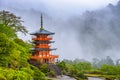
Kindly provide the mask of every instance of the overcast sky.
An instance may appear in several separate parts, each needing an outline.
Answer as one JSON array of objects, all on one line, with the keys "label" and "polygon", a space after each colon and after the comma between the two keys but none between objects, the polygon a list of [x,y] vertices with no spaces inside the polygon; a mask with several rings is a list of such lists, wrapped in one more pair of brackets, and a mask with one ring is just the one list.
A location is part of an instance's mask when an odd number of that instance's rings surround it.
[{"label": "overcast sky", "polygon": [[[27,26],[26,27],[29,31],[29,33],[33,32],[39,29],[40,25],[40,13],[43,13],[44,17],[44,25],[45,29],[49,30],[49,31],[57,33],[53,36],[53,37],[56,42],[53,46],[58,48],[58,50],[53,52],[54,54],[58,53],[56,54],[60,55],[60,59],[73,59],[78,58],[82,59],[82,58],[86,59],[90,59],[94,57],[95,56],[91,54],[87,54],[83,53],[82,47],[79,43],[79,41],[77,38],[79,34],[74,30],[73,31],[71,27],[70,29],[68,25],[67,21],[73,17],[76,17],[83,14],[85,11],[89,11],[100,10],[104,8],[110,3],[114,5],[116,5],[119,0],[0,0],[0,10],[8,10],[17,15],[23,17],[21,18],[25,21],[23,25]],[[28,33],[28,35],[23,37],[23,35],[21,34],[18,35],[25,40],[27,40],[31,39],[30,35]],[[66,27],[67,25],[68,27]],[[74,28],[74,26],[72,27]]]},{"label": "overcast sky", "polygon": [[10,8],[8,9],[13,9],[11,8],[16,9],[14,8],[26,10],[27,9],[34,9],[39,11],[48,12],[50,12],[47,14],[52,14],[53,17],[53,15],[55,16],[56,14],[56,17],[59,17],[59,15],[64,15],[66,16],[76,14],[81,14],[81,12],[84,12],[86,10],[91,10],[100,9],[107,6],[110,3],[115,4],[119,1],[117,0],[12,0],[14,1],[8,0],[0,0],[0,4],[2,5],[3,9]]}]

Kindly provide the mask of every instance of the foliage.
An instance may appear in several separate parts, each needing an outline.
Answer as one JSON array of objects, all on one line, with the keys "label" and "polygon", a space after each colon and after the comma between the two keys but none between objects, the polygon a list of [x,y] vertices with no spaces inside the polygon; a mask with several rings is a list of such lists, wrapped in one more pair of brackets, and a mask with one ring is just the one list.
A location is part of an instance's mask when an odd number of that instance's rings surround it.
[{"label": "foliage", "polygon": [[27,42],[24,42],[22,39],[16,38],[14,40],[15,44],[16,43],[22,46],[22,47],[26,47],[28,51],[32,46],[32,44]]},{"label": "foliage", "polygon": [[42,64],[40,67],[40,69],[45,75],[46,73],[46,76],[49,71],[48,65],[45,63],[46,64]]},{"label": "foliage", "polygon": [[81,80],[81,78],[84,78],[84,74],[86,70],[91,70],[92,68],[91,63],[90,62],[86,62],[84,59],[84,62],[79,59],[75,59],[74,61],[69,60],[71,61],[67,60],[65,60],[59,63],[58,65],[63,68],[64,71],[65,69],[66,73],[67,74],[71,76],[74,77],[79,80]]},{"label": "foliage", "polygon": [[78,71],[89,70],[93,67],[91,67],[91,63],[87,62],[79,62],[81,63],[73,64],[74,68],[80,70]]},{"label": "foliage", "polygon": [[100,70],[104,72],[104,74],[113,75],[120,75],[120,66],[116,66],[104,64],[104,65],[101,66]]},{"label": "foliage", "polygon": [[70,70],[69,71],[70,76],[75,77],[77,75],[78,71],[77,69],[73,68]]},{"label": "foliage", "polygon": [[26,46],[26,45],[22,39],[16,38],[13,40],[18,44],[22,46]]},{"label": "foliage", "polygon": [[53,72],[55,71],[51,71],[48,73],[49,77],[56,77],[55,73]]},{"label": "foliage", "polygon": [[32,76],[30,74],[23,71],[18,70],[20,71],[11,69],[0,68],[0,76],[1,74],[0,80],[32,80]]},{"label": "foliage", "polygon": [[86,73],[95,74],[104,74],[102,73],[104,72],[99,69],[93,69],[89,71],[84,72]]},{"label": "foliage", "polygon": [[19,55],[19,51],[15,49],[17,48],[16,47],[14,43],[15,42],[13,42],[10,40],[9,39],[4,33],[0,33],[0,56],[2,56],[0,59],[0,64],[1,62],[0,66],[1,65],[5,67],[8,65],[11,60],[9,57],[11,54],[12,53],[15,51],[16,53],[17,51]]},{"label": "foliage", "polygon": [[66,69],[66,65],[64,61],[62,61],[57,64],[62,70]]},{"label": "foliage", "polygon": [[5,76],[1,74],[0,75],[0,80],[7,80]]},{"label": "foliage", "polygon": [[45,75],[45,74],[40,71],[37,67],[33,66],[31,66],[31,68],[34,72],[34,80],[46,80]]},{"label": "foliage", "polygon": [[78,72],[77,75],[78,78],[84,78],[84,73],[82,72]]},{"label": "foliage", "polygon": [[4,33],[5,34],[10,38],[16,38],[17,36],[13,29],[10,27],[5,26],[2,24],[0,24],[0,33]]},{"label": "foliage", "polygon": [[28,57],[28,50],[25,50],[27,49],[17,44],[13,41],[8,38],[5,34],[1,33],[0,34],[0,56],[2,56],[2,58],[0,58],[0,62],[1,64],[0,65],[4,67],[13,67],[14,68],[22,66],[28,66],[28,61],[27,63]]},{"label": "foliage", "polygon": [[[20,17],[18,20],[18,17],[17,17],[13,14],[9,12],[5,11],[1,12],[0,13],[0,57],[1,55],[0,60],[0,80],[34,80],[32,79],[37,80],[46,80],[45,75],[45,74],[41,72],[41,70],[33,66],[32,66],[28,63],[29,55],[31,44],[28,43],[23,41],[23,40],[18,38],[16,32],[18,31],[22,31],[20,32],[26,33],[26,29],[21,24]],[[18,22],[13,22],[16,21]],[[44,69],[45,71],[45,68]]]},{"label": "foliage", "polygon": [[28,32],[24,26],[22,26],[22,22],[23,22],[20,17],[17,16],[12,13],[11,13],[8,11],[2,10],[4,11],[0,11],[0,24],[4,24],[4,26],[6,26],[10,27],[16,32],[20,31],[21,32],[25,34]]},{"label": "foliage", "polygon": [[[45,80],[45,75],[38,69],[32,68],[31,70],[30,65],[27,61],[29,58],[28,50],[27,50],[25,46],[22,46],[16,43],[12,40],[9,39],[4,33],[0,33],[0,57],[1,55],[0,62],[0,66],[5,68],[6,66],[6,69],[1,68],[0,72],[1,78],[1,79],[4,78],[3,80],[5,80],[5,77],[8,80],[15,80],[13,79],[20,80],[32,80],[34,78],[35,78],[34,80]],[[24,45],[27,43],[23,43]]]}]

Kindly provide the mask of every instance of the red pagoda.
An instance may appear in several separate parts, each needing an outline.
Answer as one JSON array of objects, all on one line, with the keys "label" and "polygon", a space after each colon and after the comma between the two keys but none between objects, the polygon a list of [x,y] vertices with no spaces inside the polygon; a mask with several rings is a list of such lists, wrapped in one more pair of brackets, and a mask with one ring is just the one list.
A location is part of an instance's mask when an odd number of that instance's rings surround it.
[{"label": "red pagoda", "polygon": [[30,34],[34,36],[34,38],[32,38],[33,42],[35,45],[33,49],[32,48],[33,54],[31,56],[31,60],[29,60],[33,63],[40,61],[38,62],[43,63],[55,63],[55,59],[59,57],[58,55],[52,55],[51,52],[52,50],[56,50],[56,47],[55,49],[51,49],[50,47],[50,43],[54,43],[56,41],[51,41],[52,39],[52,37],[49,37],[54,34],[56,34],[51,32],[50,32],[44,29],[43,27],[42,14],[41,17],[41,25],[40,30],[34,33],[32,33]]}]

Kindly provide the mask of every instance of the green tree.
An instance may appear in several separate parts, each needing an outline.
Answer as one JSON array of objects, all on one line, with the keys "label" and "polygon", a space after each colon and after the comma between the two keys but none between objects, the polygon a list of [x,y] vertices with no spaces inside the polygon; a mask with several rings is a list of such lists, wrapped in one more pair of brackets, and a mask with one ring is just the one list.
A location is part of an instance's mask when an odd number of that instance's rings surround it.
[{"label": "green tree", "polygon": [[17,37],[16,33],[14,31],[11,27],[4,26],[3,24],[0,24],[0,33],[4,33],[5,34],[11,39],[12,37],[12,39]]},{"label": "green tree", "polygon": [[43,64],[40,66],[40,70],[47,75],[47,74],[49,71],[48,65],[47,64]]},{"label": "green tree", "polygon": [[120,75],[120,66],[117,66],[104,64],[104,65],[101,66],[100,70],[104,72],[104,74],[113,75]]},{"label": "green tree", "polygon": [[4,33],[0,33],[0,57],[1,55],[0,61],[0,65],[4,67],[10,67],[17,68],[21,66],[24,67],[30,66],[29,65],[27,61],[29,58],[29,52],[28,47],[26,50],[26,47],[24,47],[16,43],[12,40],[9,39]]},{"label": "green tree", "polygon": [[51,71],[48,73],[49,77],[56,77],[56,76],[54,71]]},{"label": "green tree", "polygon": [[41,70],[34,66],[31,66],[31,68],[34,72],[34,80],[46,80],[45,75],[45,74],[41,72]]},{"label": "green tree", "polygon": [[0,24],[4,24],[4,26],[6,26],[10,27],[16,32],[20,31],[21,32],[25,34],[28,32],[24,26],[23,27],[22,22],[23,22],[20,17],[17,16],[12,13],[11,13],[8,11],[2,10],[4,11],[0,11]]},{"label": "green tree", "polygon": [[91,64],[92,63],[86,62],[79,62],[81,63],[77,63],[73,64],[73,66],[74,68],[80,70],[78,71],[90,70],[92,69]]},{"label": "green tree", "polygon": [[9,59],[11,58],[7,58],[11,55],[9,54],[12,53],[15,48],[15,44],[11,41],[9,39],[4,33],[0,33],[0,57],[1,55],[0,61],[0,65],[5,67],[6,65],[7,67],[10,61]]},{"label": "green tree", "polygon": [[62,61],[58,63],[58,65],[62,70],[66,69],[66,63],[63,61]]}]

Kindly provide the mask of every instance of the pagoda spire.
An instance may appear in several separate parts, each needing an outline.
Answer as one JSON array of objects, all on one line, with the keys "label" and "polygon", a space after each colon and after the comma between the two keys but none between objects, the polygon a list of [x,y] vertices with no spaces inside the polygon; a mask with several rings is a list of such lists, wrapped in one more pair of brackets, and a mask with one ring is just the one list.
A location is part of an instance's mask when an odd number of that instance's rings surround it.
[{"label": "pagoda spire", "polygon": [[41,25],[40,30],[41,30],[45,29],[43,27],[43,17],[41,12]]}]

